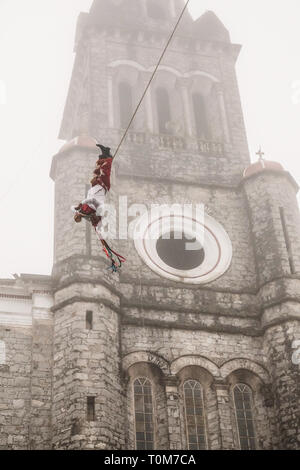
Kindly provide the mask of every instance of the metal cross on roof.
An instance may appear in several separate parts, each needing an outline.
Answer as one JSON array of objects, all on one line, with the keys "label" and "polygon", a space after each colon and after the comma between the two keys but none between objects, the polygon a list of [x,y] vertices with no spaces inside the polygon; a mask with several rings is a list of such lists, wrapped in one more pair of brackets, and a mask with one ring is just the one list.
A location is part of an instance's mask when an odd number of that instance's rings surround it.
[{"label": "metal cross on roof", "polygon": [[255,154],[259,156],[259,160],[263,160],[264,158],[262,157],[266,154],[263,152],[262,151],[261,147],[260,147],[258,152]]}]

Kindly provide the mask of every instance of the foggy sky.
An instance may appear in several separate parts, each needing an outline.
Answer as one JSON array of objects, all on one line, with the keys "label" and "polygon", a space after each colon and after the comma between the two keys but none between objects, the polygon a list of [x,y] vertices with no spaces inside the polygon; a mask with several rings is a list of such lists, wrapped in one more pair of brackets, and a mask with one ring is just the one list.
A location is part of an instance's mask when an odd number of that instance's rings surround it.
[{"label": "foggy sky", "polygon": [[[50,274],[52,266],[53,230],[53,183],[48,176],[52,157],[64,143],[57,139],[74,60],[73,48],[76,20],[80,11],[88,11],[93,0],[0,0],[0,205],[1,209],[0,238],[0,277],[9,277],[14,273]],[[230,32],[232,41],[243,45],[237,68],[243,108],[252,160],[256,159],[255,153],[261,144],[267,158],[278,161],[300,182],[299,146],[300,94],[300,64],[299,55],[300,33],[299,25],[300,11],[300,0],[192,0],[190,10],[195,18],[207,10],[212,10],[218,15]]]}]

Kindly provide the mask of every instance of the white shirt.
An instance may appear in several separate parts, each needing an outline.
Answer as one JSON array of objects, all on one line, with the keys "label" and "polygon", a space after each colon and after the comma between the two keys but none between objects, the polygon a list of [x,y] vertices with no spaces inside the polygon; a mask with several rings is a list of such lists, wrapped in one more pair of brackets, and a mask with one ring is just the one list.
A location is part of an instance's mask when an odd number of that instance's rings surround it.
[{"label": "white shirt", "polygon": [[105,202],[105,196],[106,192],[104,188],[100,185],[96,185],[89,190],[86,199],[82,201],[82,204],[86,204],[90,206],[92,209],[97,210],[97,215],[103,206],[104,206]]}]

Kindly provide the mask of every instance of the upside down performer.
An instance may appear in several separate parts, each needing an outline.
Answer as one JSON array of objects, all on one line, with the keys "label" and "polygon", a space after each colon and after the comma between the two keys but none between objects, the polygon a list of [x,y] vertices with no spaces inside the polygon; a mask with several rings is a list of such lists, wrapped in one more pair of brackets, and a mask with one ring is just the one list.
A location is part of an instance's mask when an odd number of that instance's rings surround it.
[{"label": "upside down performer", "polygon": [[102,218],[101,214],[104,208],[106,195],[110,188],[110,177],[113,158],[109,150],[111,149],[98,144],[96,145],[102,150],[102,155],[100,155],[96,165],[91,183],[91,188],[88,192],[87,197],[76,207],[72,209],[75,211],[74,219],[76,223],[80,223],[83,218],[91,222],[102,245],[103,250],[112,263],[110,268],[115,273],[122,265],[122,263],[126,261],[124,257],[113,251],[102,237],[100,231],[100,229]]}]

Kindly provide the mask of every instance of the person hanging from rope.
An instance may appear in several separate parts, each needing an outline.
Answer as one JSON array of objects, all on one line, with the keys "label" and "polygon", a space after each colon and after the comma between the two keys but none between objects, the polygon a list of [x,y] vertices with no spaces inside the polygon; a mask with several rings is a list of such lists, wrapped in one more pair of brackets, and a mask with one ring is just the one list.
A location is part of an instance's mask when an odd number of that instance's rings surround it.
[{"label": "person hanging from rope", "polygon": [[102,150],[102,155],[100,155],[96,165],[91,183],[91,188],[88,192],[87,196],[75,209],[76,212],[74,218],[77,223],[80,223],[84,217],[90,218],[93,225],[97,227],[101,219],[101,211],[104,207],[106,194],[110,189],[110,177],[113,158],[110,152],[110,148],[105,147],[99,144],[96,145]]},{"label": "person hanging from rope", "polygon": [[[102,153],[98,158],[91,182],[91,188],[88,192],[87,197],[76,207],[72,208],[75,213],[74,217],[75,223],[80,223],[83,218],[91,222],[96,232],[103,247],[103,250],[110,259],[112,263],[111,268],[115,273],[125,260],[120,254],[114,252],[100,235],[100,228],[105,205],[106,194],[110,189],[110,179],[113,159],[109,148],[97,143],[97,147],[101,149]],[[119,267],[117,264],[118,261]]]},{"label": "person hanging from rope", "polygon": [[[100,233],[98,228],[102,218],[99,214],[99,210],[104,207],[106,193],[110,190],[110,176],[113,158],[116,157],[126,137],[131,125],[135,118],[139,109],[154,78],[173,38],[184,14],[191,0],[187,0],[167,42],[145,89],[140,99],[115,152],[114,157],[111,156],[110,149],[101,145],[97,145],[103,152],[99,157],[92,181],[91,180],[92,187],[88,193],[87,198],[79,204],[76,208],[72,208],[75,213],[74,220],[79,223],[84,218],[90,220],[103,246],[105,252],[112,262],[111,268],[115,272],[121,266],[125,259],[113,251],[101,237]],[[116,263],[116,258],[119,263],[118,267]]]}]

